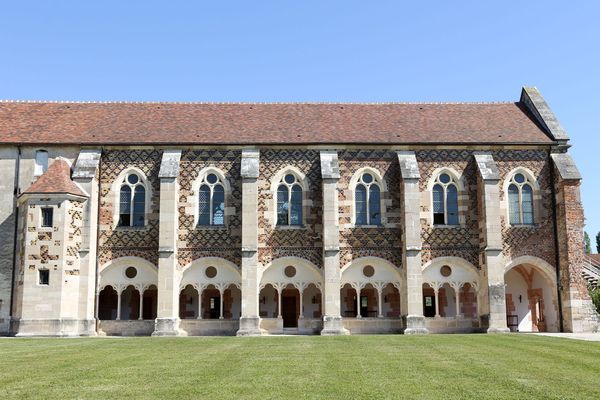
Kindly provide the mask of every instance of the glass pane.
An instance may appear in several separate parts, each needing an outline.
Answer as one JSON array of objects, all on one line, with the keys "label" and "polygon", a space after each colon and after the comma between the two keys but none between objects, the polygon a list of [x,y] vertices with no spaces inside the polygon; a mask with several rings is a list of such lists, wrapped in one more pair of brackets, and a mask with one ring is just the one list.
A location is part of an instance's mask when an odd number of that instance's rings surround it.
[{"label": "glass pane", "polygon": [[213,225],[224,225],[224,211],[225,207],[224,200],[224,188],[220,185],[216,185],[213,190]]},{"label": "glass pane", "polygon": [[510,224],[520,224],[521,222],[520,218],[519,201],[519,191],[516,185],[512,184],[508,188],[509,204],[509,220]]},{"label": "glass pane", "polygon": [[434,224],[441,224],[441,225],[445,224],[444,215],[444,191],[442,185],[434,185],[433,190],[433,206],[434,220]]},{"label": "glass pane", "polygon": [[526,224],[534,224],[533,198],[533,194],[531,186],[526,183],[522,188],[522,201],[523,223]]},{"label": "glass pane", "polygon": [[371,183],[373,180],[373,178],[371,174],[367,173],[365,173],[362,177],[363,182],[366,183]]},{"label": "glass pane", "polygon": [[289,195],[287,186],[281,184],[278,189],[277,196],[277,225],[289,225],[288,218],[288,208],[289,210],[288,195]]},{"label": "glass pane", "polygon": [[127,179],[127,181],[131,184],[135,184],[137,183],[139,179],[137,175],[133,174],[130,174]]},{"label": "glass pane", "polygon": [[369,224],[374,225],[381,225],[381,213],[380,192],[380,188],[376,185],[372,185],[370,188],[369,204],[369,208],[370,220]]},{"label": "glass pane", "polygon": [[295,182],[295,176],[291,174],[287,174],[284,179],[286,183],[291,184]]},{"label": "glass pane", "polygon": [[291,202],[290,225],[302,225],[302,188],[298,185],[293,185],[291,193]]},{"label": "glass pane", "polygon": [[519,173],[515,175],[514,180],[515,182],[519,183],[523,183],[525,180],[525,176]]},{"label": "glass pane", "polygon": [[210,188],[206,185],[201,185],[199,192],[199,208],[198,221],[198,225],[210,225]]},{"label": "glass pane", "polygon": [[452,184],[447,187],[447,225],[458,225],[459,221],[458,216],[458,198],[456,185]]},{"label": "glass pane", "polygon": [[214,174],[209,174],[206,179],[208,183],[213,184],[217,182],[218,180],[217,176]]},{"label": "glass pane", "polygon": [[445,184],[450,182],[450,180],[451,180],[449,175],[444,173],[445,174],[441,174],[439,178],[439,181]]},{"label": "glass pane", "polygon": [[144,226],[145,210],[145,188],[142,186],[136,186],[134,193],[134,197],[133,201],[134,205],[133,214],[133,226]]},{"label": "glass pane", "polygon": [[355,193],[356,225],[368,225],[367,216],[366,189],[364,185],[357,185],[356,188]]},{"label": "glass pane", "polygon": [[120,217],[118,225],[121,226],[130,226],[130,218],[129,218],[131,210],[131,188],[128,186],[122,186],[120,192],[120,200],[119,211]]}]

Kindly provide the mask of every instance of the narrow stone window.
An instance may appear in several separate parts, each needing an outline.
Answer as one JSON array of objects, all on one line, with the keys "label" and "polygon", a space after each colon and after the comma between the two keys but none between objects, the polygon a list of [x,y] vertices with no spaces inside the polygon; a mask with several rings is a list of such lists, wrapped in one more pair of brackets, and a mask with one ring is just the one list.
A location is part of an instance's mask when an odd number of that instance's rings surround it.
[{"label": "narrow stone window", "polygon": [[511,178],[508,190],[509,214],[509,220],[511,225],[530,225],[534,224],[533,191],[531,183],[527,179],[525,175],[521,173],[517,173]]},{"label": "narrow stone window", "polygon": [[459,225],[458,208],[458,192],[456,183],[448,173],[441,173],[436,179],[433,189],[433,221],[434,225]]},{"label": "narrow stone window", "polygon": [[371,173],[364,173],[360,178],[355,189],[355,225],[381,225],[381,189]]},{"label": "narrow stone window", "polygon": [[119,219],[118,226],[132,226],[139,227],[145,225],[146,195],[146,188],[138,175],[134,172],[127,174],[121,185],[119,200]]},{"label": "narrow stone window", "polygon": [[52,227],[53,225],[53,210],[52,208],[44,207],[46,208],[41,208],[41,226],[44,227]]},{"label": "narrow stone window", "polygon": [[36,151],[35,160],[34,175],[36,176],[40,176],[41,175],[47,170],[48,166],[48,152],[44,150],[38,150]]},{"label": "narrow stone window", "polygon": [[217,226],[224,225],[225,197],[224,187],[219,177],[213,173],[209,173],[202,179],[199,194],[198,225],[203,226],[208,226],[213,225]]},{"label": "narrow stone window", "polygon": [[282,226],[300,226],[303,224],[302,211],[302,189],[295,175],[291,174],[286,174],[282,179],[277,190],[277,225]]},{"label": "narrow stone window", "polygon": [[42,269],[38,270],[38,281],[39,285],[49,285],[49,272],[51,272],[47,269]]}]

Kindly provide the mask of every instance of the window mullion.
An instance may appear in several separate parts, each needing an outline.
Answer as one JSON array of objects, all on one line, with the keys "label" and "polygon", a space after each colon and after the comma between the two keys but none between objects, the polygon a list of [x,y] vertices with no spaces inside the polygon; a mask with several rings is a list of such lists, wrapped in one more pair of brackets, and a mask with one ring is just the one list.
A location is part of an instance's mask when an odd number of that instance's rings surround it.
[{"label": "window mullion", "polygon": [[133,226],[134,214],[134,206],[135,186],[132,187],[130,184],[129,186],[131,190],[130,205],[130,222],[129,220],[130,225],[128,226]]},{"label": "window mullion", "polygon": [[444,196],[443,200],[444,214],[444,224],[447,225],[448,225],[448,221],[447,202],[447,186],[443,186],[443,192]]},{"label": "window mullion", "polygon": [[370,225],[371,221],[370,216],[370,211],[369,207],[370,203],[370,185],[365,185],[366,191],[366,219],[367,225]]},{"label": "window mullion", "polygon": [[210,186],[210,190],[209,209],[209,223],[212,227],[213,223],[213,188],[214,187]]}]

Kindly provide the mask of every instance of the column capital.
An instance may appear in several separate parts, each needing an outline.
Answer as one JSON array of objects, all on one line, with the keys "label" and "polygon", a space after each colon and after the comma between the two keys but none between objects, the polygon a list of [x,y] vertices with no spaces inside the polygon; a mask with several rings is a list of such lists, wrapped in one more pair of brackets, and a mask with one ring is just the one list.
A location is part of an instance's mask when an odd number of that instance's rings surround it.
[{"label": "column capital", "polygon": [[401,176],[403,181],[418,181],[420,178],[420,174],[415,152],[413,151],[398,151],[397,154],[400,166]]},{"label": "column capital", "polygon": [[260,154],[259,150],[255,149],[242,149],[241,167],[240,174],[243,179],[257,179],[259,176]]},{"label": "column capital", "polygon": [[499,170],[491,153],[479,152],[475,152],[474,156],[478,169],[479,174],[483,181],[492,183],[500,181],[500,175]]},{"label": "column capital", "polygon": [[324,150],[320,152],[320,156],[321,174],[323,180],[329,180],[336,181],[340,179],[339,166],[338,155],[337,151],[333,150]]}]

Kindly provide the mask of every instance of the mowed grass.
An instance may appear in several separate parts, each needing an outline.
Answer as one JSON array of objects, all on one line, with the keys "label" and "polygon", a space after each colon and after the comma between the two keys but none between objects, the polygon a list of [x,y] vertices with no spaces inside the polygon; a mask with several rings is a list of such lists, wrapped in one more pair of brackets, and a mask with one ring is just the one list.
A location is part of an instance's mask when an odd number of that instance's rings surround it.
[{"label": "mowed grass", "polygon": [[274,337],[240,338],[231,337],[159,338],[19,339],[0,339],[0,399],[20,398],[69,399],[157,398],[164,399],[314,399],[402,399],[503,399],[565,399],[600,398],[600,343],[526,335],[505,335],[433,335],[414,337],[395,335],[338,337]]}]

